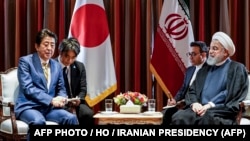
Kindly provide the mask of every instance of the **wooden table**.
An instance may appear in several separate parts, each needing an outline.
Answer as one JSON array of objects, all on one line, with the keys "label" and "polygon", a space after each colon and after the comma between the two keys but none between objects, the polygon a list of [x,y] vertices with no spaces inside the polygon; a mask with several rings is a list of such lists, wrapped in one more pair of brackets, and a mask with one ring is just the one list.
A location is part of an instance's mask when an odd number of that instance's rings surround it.
[{"label": "wooden table", "polygon": [[148,114],[148,113],[130,114],[124,114],[120,113],[108,114],[98,113],[94,115],[94,117],[97,121],[97,124],[100,125],[106,125],[110,124],[117,125],[147,125],[145,124],[152,125],[160,125],[162,122],[163,114],[160,112],[154,112],[156,113],[151,114],[153,113]]}]

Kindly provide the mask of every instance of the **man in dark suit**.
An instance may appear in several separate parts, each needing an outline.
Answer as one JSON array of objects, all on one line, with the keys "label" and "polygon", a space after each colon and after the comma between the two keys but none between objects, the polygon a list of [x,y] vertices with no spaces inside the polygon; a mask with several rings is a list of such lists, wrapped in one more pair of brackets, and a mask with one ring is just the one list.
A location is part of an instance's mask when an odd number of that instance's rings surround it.
[{"label": "man in dark suit", "polygon": [[199,41],[195,41],[190,43],[190,52],[187,53],[187,58],[188,56],[191,64],[192,65],[187,68],[182,86],[181,87],[178,91],[174,98],[175,99],[168,99],[167,106],[171,107],[170,108],[166,108],[162,110],[163,115],[163,121],[162,125],[168,125],[170,124],[172,115],[178,110],[178,106],[176,106],[177,102],[179,102],[185,98],[185,94],[186,94],[189,87],[191,85],[195,78],[197,73],[202,67],[206,65],[206,63],[208,48],[205,42]]},{"label": "man in dark suit", "polygon": [[235,48],[234,44],[232,40],[228,35],[223,32],[216,32],[213,36],[210,44],[209,55],[207,61],[208,65],[199,71],[195,80],[190,87],[188,92],[185,97],[186,107],[182,110],[178,110],[172,117],[171,124],[176,125],[231,125],[236,124],[236,118],[240,109],[239,103],[244,100],[247,94],[249,81],[248,80],[248,75],[246,67],[242,64],[238,62],[231,60],[229,56],[233,56],[235,52]]},{"label": "man in dark suit", "polygon": [[59,44],[59,49],[58,47],[59,55],[57,59],[55,60],[59,61],[63,69],[63,71],[65,75],[64,79],[65,81],[65,85],[67,92],[69,98],[73,98],[77,97],[80,99],[75,101],[76,107],[76,111],[79,122],[80,125],[89,126],[90,126],[94,125],[94,121],[93,117],[94,113],[92,109],[88,106],[85,100],[85,99],[87,92],[86,72],[85,67],[83,63],[76,60],[77,55],[80,53],[80,45],[77,39],[76,39],[72,37],[71,38],[65,39]]},{"label": "man in dark suit", "polygon": [[37,52],[29,55],[25,56],[19,58],[18,71],[18,79],[20,87],[18,96],[16,101],[15,108],[15,112],[16,118],[21,120],[25,122],[30,125],[45,125],[45,121],[52,121],[56,122],[61,125],[77,125],[78,123],[77,117],[73,114],[63,109],[67,98],[66,90],[65,90],[63,77],[60,64],[53,59],[50,58],[54,55],[55,45],[57,41],[57,37],[54,33],[47,29],[43,29],[36,35],[35,47]]}]

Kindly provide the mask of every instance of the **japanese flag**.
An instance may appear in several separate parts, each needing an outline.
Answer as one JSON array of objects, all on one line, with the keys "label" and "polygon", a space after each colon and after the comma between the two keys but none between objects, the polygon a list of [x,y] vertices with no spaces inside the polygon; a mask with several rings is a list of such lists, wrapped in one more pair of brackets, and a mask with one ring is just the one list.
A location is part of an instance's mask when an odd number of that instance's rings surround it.
[{"label": "japanese flag", "polygon": [[87,95],[85,99],[90,106],[93,106],[101,101],[106,97],[112,93],[117,89],[116,73],[115,73],[113,57],[107,19],[103,2],[103,0],[76,0],[76,1],[71,21],[69,32],[69,37],[74,37],[78,39],[80,43],[81,47],[81,53],[77,56],[77,60],[78,60],[84,63],[86,69],[87,83]]}]

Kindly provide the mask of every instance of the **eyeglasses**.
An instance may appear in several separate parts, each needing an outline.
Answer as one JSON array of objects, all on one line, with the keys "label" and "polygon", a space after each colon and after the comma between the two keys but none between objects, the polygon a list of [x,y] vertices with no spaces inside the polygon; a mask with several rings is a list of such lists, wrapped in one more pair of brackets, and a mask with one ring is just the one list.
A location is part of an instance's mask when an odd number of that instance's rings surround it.
[{"label": "eyeglasses", "polygon": [[189,52],[185,54],[187,55],[185,56],[189,57],[189,56],[193,57],[199,54],[200,54],[202,53]]}]

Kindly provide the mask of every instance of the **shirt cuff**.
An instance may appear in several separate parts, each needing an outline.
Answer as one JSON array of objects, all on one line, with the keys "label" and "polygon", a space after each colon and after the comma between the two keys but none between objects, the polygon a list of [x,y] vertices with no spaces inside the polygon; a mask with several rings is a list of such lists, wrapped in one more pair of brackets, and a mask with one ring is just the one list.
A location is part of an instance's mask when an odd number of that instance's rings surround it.
[{"label": "shirt cuff", "polygon": [[207,103],[211,105],[211,107],[215,107],[215,104],[213,102],[209,102]]}]

